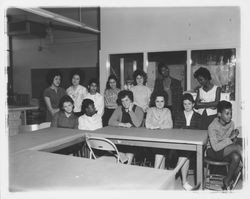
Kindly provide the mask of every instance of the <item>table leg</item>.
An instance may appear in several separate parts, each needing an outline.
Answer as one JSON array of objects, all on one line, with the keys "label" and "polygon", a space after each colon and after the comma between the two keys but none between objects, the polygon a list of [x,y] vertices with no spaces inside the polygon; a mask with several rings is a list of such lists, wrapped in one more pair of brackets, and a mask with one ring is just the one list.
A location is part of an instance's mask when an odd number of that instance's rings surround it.
[{"label": "table leg", "polygon": [[23,118],[24,122],[23,120],[23,125],[26,125],[27,123],[27,119],[26,121],[27,117],[26,114],[26,110],[23,111],[23,115],[24,117]]},{"label": "table leg", "polygon": [[200,182],[200,188],[204,187],[203,186],[203,146],[201,145],[197,145],[196,158],[196,180],[198,185]]}]

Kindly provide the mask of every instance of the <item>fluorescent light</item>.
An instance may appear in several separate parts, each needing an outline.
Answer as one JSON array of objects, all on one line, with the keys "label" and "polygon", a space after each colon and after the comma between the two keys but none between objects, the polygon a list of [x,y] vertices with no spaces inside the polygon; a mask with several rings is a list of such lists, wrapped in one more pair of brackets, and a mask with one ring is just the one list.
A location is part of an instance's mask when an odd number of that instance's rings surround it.
[{"label": "fluorescent light", "polygon": [[38,8],[19,8],[21,9],[31,13],[36,14],[43,17],[51,19],[55,21],[59,22],[73,26],[75,26],[83,29],[88,30],[92,32],[99,33],[100,31],[90,27],[86,26],[85,24],[73,19],[68,18],[64,16],[42,9]]},{"label": "fluorescent light", "polygon": [[54,13],[52,13],[43,9],[35,8],[19,8],[21,9],[31,13],[36,14],[40,16],[43,16],[44,17],[53,19],[54,17]]}]

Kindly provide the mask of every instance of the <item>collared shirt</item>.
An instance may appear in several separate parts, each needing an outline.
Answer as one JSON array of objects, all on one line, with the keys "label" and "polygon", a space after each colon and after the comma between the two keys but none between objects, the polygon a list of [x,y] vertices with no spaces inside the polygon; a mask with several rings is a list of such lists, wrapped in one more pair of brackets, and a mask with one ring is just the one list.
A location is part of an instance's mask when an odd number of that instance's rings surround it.
[{"label": "collared shirt", "polygon": [[55,113],[53,116],[51,124],[51,127],[65,128],[69,128],[76,129],[78,128],[78,120],[77,116],[76,116],[72,113],[68,118],[66,115],[63,111],[58,111],[60,112]]},{"label": "collared shirt", "polygon": [[66,91],[69,96],[73,99],[74,103],[74,112],[81,112],[81,107],[83,99],[85,98],[88,92],[87,89],[83,86],[82,85],[78,85],[76,89],[73,88],[73,86],[70,86]]},{"label": "collared shirt", "polygon": [[186,126],[190,126],[191,121],[194,111],[192,110],[193,111],[189,112],[184,111],[184,113],[186,120]]},{"label": "collared shirt", "polygon": [[85,113],[84,115],[80,116],[78,120],[79,123],[78,128],[78,129],[85,130],[95,130],[103,127],[102,125],[102,121],[100,117],[96,114],[91,117],[86,115]]}]

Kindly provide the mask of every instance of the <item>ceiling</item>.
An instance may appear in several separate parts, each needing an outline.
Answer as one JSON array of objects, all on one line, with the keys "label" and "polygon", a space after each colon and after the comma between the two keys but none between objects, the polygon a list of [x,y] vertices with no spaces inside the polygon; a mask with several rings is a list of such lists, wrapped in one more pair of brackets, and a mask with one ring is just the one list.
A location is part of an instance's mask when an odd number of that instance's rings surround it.
[{"label": "ceiling", "polygon": [[[69,38],[83,36],[83,35],[87,36],[96,35],[96,33],[77,27],[76,27],[60,22],[31,13],[18,8],[8,8],[6,12],[6,14],[11,22],[14,22],[27,20],[37,22],[44,24],[49,27],[53,29],[54,37],[61,38]],[[72,19],[82,23],[87,24],[85,25],[94,29],[99,29],[99,8],[95,7],[82,8],[71,7],[73,8],[41,8],[43,9],[70,19]]]}]

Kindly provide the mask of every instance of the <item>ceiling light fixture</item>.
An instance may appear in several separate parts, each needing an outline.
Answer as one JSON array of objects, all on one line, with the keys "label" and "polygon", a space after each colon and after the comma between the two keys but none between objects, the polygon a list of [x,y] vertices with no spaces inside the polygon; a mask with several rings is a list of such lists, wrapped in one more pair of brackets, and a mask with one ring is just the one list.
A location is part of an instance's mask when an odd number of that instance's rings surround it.
[{"label": "ceiling light fixture", "polygon": [[90,32],[100,33],[100,31],[90,27],[85,24],[73,19],[68,18],[64,16],[51,12],[40,8],[18,8],[28,12],[39,15],[40,16],[51,19],[55,21],[59,22],[73,26],[81,28],[87,30],[92,31]]}]

